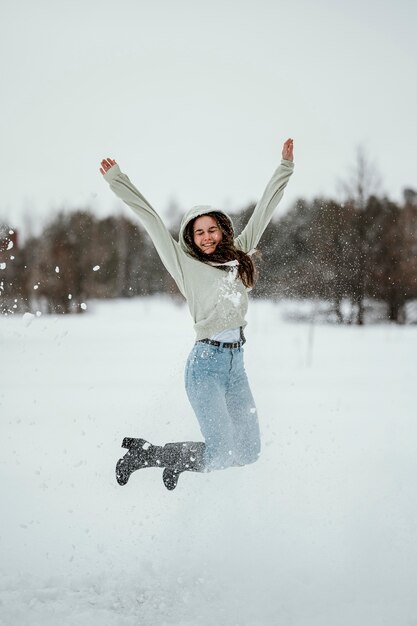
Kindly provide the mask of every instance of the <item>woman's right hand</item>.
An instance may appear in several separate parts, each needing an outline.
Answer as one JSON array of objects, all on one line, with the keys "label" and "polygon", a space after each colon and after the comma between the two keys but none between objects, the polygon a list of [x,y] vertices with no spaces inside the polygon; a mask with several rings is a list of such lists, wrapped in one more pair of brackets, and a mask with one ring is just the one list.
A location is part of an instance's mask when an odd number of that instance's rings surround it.
[{"label": "woman's right hand", "polygon": [[103,159],[101,162],[100,172],[104,175],[105,175],[110,168],[117,163],[116,162],[116,161],[110,158],[106,158],[108,159]]}]

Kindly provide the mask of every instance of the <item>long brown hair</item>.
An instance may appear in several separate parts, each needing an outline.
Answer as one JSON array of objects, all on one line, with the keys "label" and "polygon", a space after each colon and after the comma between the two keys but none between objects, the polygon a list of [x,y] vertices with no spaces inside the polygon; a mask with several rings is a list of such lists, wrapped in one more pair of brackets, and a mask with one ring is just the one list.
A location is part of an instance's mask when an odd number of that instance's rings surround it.
[{"label": "long brown hair", "polygon": [[256,276],[255,266],[250,256],[241,250],[237,249],[234,244],[234,236],[233,227],[229,218],[221,212],[214,211],[209,213],[205,214],[214,217],[222,233],[222,239],[217,246],[214,252],[210,254],[206,254],[200,250],[194,241],[194,223],[201,215],[194,218],[186,225],[184,232],[184,239],[188,246],[194,257],[201,261],[209,264],[216,263],[224,263],[232,261],[238,261],[238,275],[246,288],[253,288]]}]

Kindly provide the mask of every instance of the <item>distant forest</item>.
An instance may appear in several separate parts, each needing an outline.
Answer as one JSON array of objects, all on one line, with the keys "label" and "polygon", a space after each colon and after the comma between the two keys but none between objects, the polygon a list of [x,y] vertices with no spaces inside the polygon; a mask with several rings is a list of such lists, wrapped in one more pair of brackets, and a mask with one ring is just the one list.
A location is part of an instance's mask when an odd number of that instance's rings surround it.
[{"label": "distant forest", "polygon": [[[342,204],[330,198],[299,199],[283,217],[273,220],[263,235],[255,261],[260,274],[253,292],[253,297],[275,299],[287,298],[315,300],[325,304],[328,319],[342,323],[363,324],[373,318],[366,313],[374,308],[379,310],[379,317],[399,323],[416,322],[407,318],[407,304],[417,300],[417,191],[405,188],[401,204],[367,191],[360,162],[357,174],[346,201]],[[164,293],[181,298],[175,283],[164,268],[147,233],[132,212],[132,220],[121,217],[96,218],[89,210],[77,210],[71,213],[59,213],[38,236],[30,238],[20,247],[17,235],[10,225],[4,224],[0,231],[0,311],[4,316],[17,312],[67,313],[82,312],[89,299],[108,298],[126,298]],[[254,207],[250,205],[232,216],[237,234],[244,226]],[[178,237],[178,225],[171,230],[174,237]]]}]

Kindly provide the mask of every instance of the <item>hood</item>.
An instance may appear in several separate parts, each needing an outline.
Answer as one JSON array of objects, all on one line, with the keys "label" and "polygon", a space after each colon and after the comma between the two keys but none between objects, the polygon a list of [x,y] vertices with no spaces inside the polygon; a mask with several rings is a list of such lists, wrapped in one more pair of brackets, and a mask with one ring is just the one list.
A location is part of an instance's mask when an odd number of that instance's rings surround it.
[{"label": "hood", "polygon": [[209,205],[198,205],[191,208],[184,216],[181,223],[179,234],[179,242],[182,249],[188,254],[192,254],[192,252],[186,243],[184,239],[184,233],[186,225],[193,219],[202,215],[209,214],[213,212],[221,213],[226,216],[233,228],[232,220],[228,214],[221,210]]}]

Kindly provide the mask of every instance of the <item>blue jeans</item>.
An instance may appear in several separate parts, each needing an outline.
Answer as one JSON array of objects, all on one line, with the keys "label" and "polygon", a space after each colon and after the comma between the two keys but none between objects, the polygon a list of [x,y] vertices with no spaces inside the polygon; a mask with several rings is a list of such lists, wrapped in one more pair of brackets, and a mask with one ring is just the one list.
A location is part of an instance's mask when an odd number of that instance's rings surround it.
[{"label": "blue jeans", "polygon": [[185,384],[188,397],[197,417],[206,445],[204,463],[207,471],[256,462],[260,452],[260,436],[257,412],[244,367],[243,356],[243,348],[225,348],[197,342],[194,346],[188,358],[185,373]]}]

